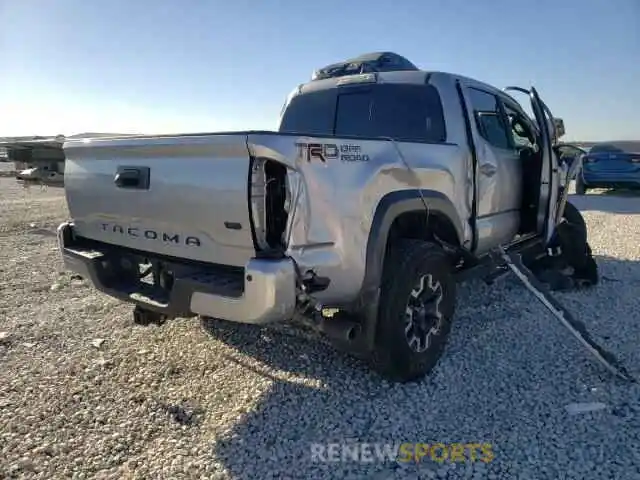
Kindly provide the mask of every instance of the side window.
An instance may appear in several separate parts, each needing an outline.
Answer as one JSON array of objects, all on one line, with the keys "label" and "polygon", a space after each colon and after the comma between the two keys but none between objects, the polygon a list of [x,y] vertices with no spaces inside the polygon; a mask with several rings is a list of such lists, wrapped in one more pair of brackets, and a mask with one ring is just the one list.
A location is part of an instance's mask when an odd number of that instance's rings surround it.
[{"label": "side window", "polygon": [[509,140],[510,134],[506,125],[499,106],[498,100],[495,95],[473,88],[469,88],[470,98],[478,129],[483,138],[489,142],[492,146],[503,149],[513,149]]},{"label": "side window", "polygon": [[388,137],[398,141],[413,142],[443,142],[447,139],[442,104],[437,90],[434,86],[422,85],[380,84],[373,87],[347,89],[338,95],[335,130],[336,136]]},{"label": "side window", "polygon": [[522,113],[514,108],[513,108],[507,104],[504,104],[505,111],[510,125],[509,132],[514,145],[518,148],[527,147],[534,147],[535,143],[535,136],[524,118]]}]

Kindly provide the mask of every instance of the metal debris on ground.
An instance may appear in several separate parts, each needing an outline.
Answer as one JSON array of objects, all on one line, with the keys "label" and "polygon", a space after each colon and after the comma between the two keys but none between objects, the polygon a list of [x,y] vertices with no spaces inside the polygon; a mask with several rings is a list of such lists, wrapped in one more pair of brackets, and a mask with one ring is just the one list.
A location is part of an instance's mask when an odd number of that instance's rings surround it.
[{"label": "metal debris on ground", "polygon": [[565,406],[565,410],[566,410],[568,414],[573,415],[592,412],[606,409],[607,405],[601,402],[589,402],[587,403],[573,403]]},{"label": "metal debris on ground", "polygon": [[9,332],[5,331],[0,331],[0,344],[8,344],[10,340],[11,335]]},{"label": "metal debris on ground", "polygon": [[601,364],[616,376],[630,382],[637,382],[615,356],[598,345],[587,330],[585,324],[575,319],[568,310],[552,297],[549,289],[534,276],[524,265],[519,255],[510,255],[500,247],[499,252],[502,259],[510,269],[524,285],[580,342]]},{"label": "metal debris on ground", "polygon": [[156,402],[160,408],[166,412],[175,422],[183,426],[189,426],[197,424],[199,421],[199,417],[203,412],[202,408],[193,407],[187,404],[169,404],[156,400]]},{"label": "metal debris on ground", "polygon": [[114,366],[114,364],[113,360],[107,358],[101,357],[100,358],[96,360],[95,364],[102,368],[110,368]]}]

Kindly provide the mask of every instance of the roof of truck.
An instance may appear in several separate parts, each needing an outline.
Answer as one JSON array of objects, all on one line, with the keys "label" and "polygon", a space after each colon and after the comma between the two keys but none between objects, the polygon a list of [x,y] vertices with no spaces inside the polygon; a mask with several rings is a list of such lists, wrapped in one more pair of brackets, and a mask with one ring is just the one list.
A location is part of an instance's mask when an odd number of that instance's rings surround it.
[{"label": "roof of truck", "polygon": [[465,82],[492,92],[501,94],[513,99],[510,95],[493,86],[469,77],[447,72],[422,70],[407,58],[397,53],[390,51],[380,51],[362,54],[356,57],[331,64],[315,70],[310,81],[302,84],[294,91],[291,95],[334,88],[347,83],[351,84],[364,83],[395,83],[424,84],[428,79],[435,75]]},{"label": "roof of truck", "polygon": [[507,93],[496,87],[473,78],[458,74],[448,72],[423,70],[406,70],[394,71],[372,72],[361,74],[348,75],[330,78],[309,81],[300,85],[296,90],[297,94],[328,89],[335,88],[346,83],[352,83],[352,79],[369,75],[375,75],[375,82],[370,83],[394,83],[417,84],[424,84],[428,79],[435,76],[444,77],[449,77],[452,81],[459,80],[469,83],[494,93],[504,95],[513,99],[513,97]]},{"label": "roof of truck", "polygon": [[414,64],[405,57],[396,53],[387,51],[375,52],[360,55],[357,57],[331,64],[315,70],[312,76],[312,80],[317,80],[329,78],[343,77],[347,75],[375,72],[402,71],[415,71],[420,70]]}]

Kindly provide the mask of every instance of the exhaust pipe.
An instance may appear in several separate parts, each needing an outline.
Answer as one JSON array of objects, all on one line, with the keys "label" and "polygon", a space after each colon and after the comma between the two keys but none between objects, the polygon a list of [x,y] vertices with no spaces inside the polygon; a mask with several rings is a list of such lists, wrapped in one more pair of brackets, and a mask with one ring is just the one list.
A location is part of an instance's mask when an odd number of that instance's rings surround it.
[{"label": "exhaust pipe", "polygon": [[349,315],[337,309],[325,308],[313,298],[301,292],[298,297],[298,306],[293,318],[312,329],[340,342],[351,343],[359,339],[362,328],[361,324],[350,319]]},{"label": "exhaust pipe", "polygon": [[361,332],[361,325],[358,323],[348,319],[348,316],[339,312],[330,317],[322,317],[318,326],[319,331],[320,331],[329,337],[339,341],[351,343],[356,340]]}]

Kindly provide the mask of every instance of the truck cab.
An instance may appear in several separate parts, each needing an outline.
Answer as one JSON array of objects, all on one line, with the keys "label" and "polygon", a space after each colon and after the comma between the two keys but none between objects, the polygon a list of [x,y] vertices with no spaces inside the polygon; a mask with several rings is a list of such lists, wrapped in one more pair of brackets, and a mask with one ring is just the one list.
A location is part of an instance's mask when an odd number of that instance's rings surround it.
[{"label": "truck cab", "polygon": [[[517,236],[539,234],[550,238],[554,222],[554,212],[548,208],[559,187],[557,159],[551,148],[553,141],[565,132],[562,119],[554,119],[535,91],[511,88],[527,95],[538,118],[531,118],[513,96],[483,82],[450,73],[421,71],[406,59],[387,52],[375,57],[370,54],[314,71],[313,80],[299,86],[290,93],[282,109],[279,132],[291,134],[379,139],[391,139],[403,162],[414,172],[420,188],[446,192],[459,215],[462,245],[475,255],[485,254],[497,245],[509,243]],[[431,150],[437,145],[458,146],[460,156],[440,166]],[[371,67],[372,58],[377,58],[377,63]]]}]

